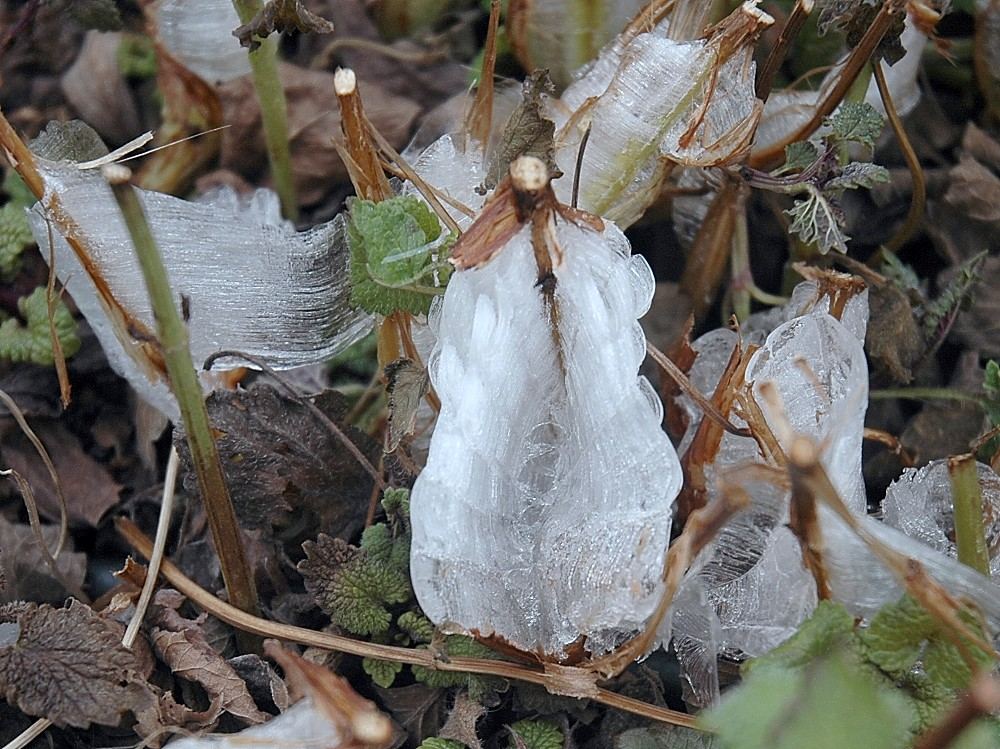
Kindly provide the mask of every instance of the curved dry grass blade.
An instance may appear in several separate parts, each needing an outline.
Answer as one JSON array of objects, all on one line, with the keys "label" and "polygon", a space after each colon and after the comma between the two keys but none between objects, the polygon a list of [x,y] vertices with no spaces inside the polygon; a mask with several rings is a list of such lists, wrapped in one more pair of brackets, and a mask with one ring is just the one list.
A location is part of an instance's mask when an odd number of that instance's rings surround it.
[{"label": "curved dry grass blade", "polygon": [[[550,681],[549,675],[537,668],[505,661],[459,657],[440,659],[429,649],[406,648],[362,641],[351,638],[270,621],[250,615],[219,599],[199,586],[168,560],[164,560],[160,572],[168,582],[198,607],[236,628],[263,637],[271,637],[325,650],[420,666],[443,671],[489,675],[532,683],[545,687]],[[598,687],[594,701],[660,722],[691,728],[700,728],[693,716],[657,706]],[[127,518],[118,518],[115,523],[119,534],[142,555],[149,556],[153,543]]]},{"label": "curved dry grass blade", "polygon": [[[8,409],[21,430],[31,443],[42,461],[54,485],[59,503],[60,515],[59,536],[55,551],[51,554],[54,559],[59,557],[68,537],[68,505],[57,472],[45,446],[28,424],[23,413],[15,401],[4,391],[0,388],[0,400]],[[42,548],[48,553],[47,547],[42,543]],[[35,516],[37,523],[37,510]]]}]

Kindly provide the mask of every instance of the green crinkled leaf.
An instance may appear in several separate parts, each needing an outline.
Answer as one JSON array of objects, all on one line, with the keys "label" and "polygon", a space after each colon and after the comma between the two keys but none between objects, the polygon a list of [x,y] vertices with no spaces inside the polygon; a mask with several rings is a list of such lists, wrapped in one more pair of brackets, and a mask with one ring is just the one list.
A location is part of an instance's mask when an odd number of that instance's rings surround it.
[{"label": "green crinkled leaf", "polygon": [[521,749],[521,745],[526,749],[563,749],[564,739],[562,731],[554,724],[547,721],[533,720],[522,720],[512,724],[509,728],[522,741],[520,746],[513,738],[508,744],[509,749]]},{"label": "green crinkled leaf", "polygon": [[840,174],[827,181],[824,186],[824,191],[840,191],[848,189],[870,188],[879,183],[885,183],[889,181],[889,173],[886,168],[876,164],[861,162],[851,162],[842,169]]},{"label": "green crinkled leaf", "polygon": [[860,635],[867,659],[895,678],[901,678],[910,670],[920,656],[924,642],[936,632],[936,625],[924,608],[910,596],[904,596],[898,603],[883,606],[872,620],[869,626]]},{"label": "green crinkled leaf", "polygon": [[9,169],[3,180],[2,187],[3,192],[8,196],[8,203],[22,208],[26,208],[32,206],[36,200],[34,195],[14,169]]},{"label": "green crinkled leaf", "polygon": [[652,728],[636,728],[628,730],[615,737],[613,749],[715,749],[719,746],[719,742],[712,734],[705,732],[678,726],[659,726]]},{"label": "green crinkled leaf", "polygon": [[366,674],[368,674],[377,685],[385,689],[391,687],[397,675],[402,671],[403,665],[398,662],[381,660],[365,657],[362,661],[362,667]]},{"label": "green crinkled leaf", "polygon": [[441,286],[446,280],[448,271],[440,261],[446,249],[437,241],[441,235],[440,223],[424,202],[412,196],[398,196],[378,203],[364,200],[352,200],[349,204],[348,232],[351,250],[352,303],[367,311],[387,315],[398,310],[420,313],[428,312],[432,297],[438,290],[434,284],[435,273]]},{"label": "green crinkled leaf", "polygon": [[415,611],[409,611],[401,614],[397,620],[397,625],[402,631],[408,635],[413,642],[422,644],[430,643],[433,637],[435,630],[433,623],[424,615]]},{"label": "green crinkled leaf", "polygon": [[919,277],[912,267],[901,261],[895,253],[885,252],[882,256],[883,262],[880,271],[903,291],[910,291],[921,293],[921,282]]},{"label": "green crinkled leaf", "polygon": [[812,165],[820,155],[819,150],[816,145],[809,141],[798,141],[785,146],[785,162],[780,171],[781,173],[802,171]]},{"label": "green crinkled leaf", "polygon": [[949,749],[996,749],[1000,744],[1000,722],[996,718],[992,719],[980,719],[967,728],[949,745]]},{"label": "green crinkled leaf", "polygon": [[963,262],[946,287],[939,293],[937,297],[925,305],[924,312],[921,322],[925,335],[932,340],[947,332],[958,313],[971,297],[973,290],[980,280],[983,266],[988,254],[984,251]]},{"label": "green crinkled leaf", "polygon": [[466,749],[466,745],[454,740],[433,737],[424,740],[417,749]]},{"label": "green crinkled leaf", "polygon": [[803,242],[816,245],[818,250],[824,254],[833,249],[846,253],[847,249],[846,241],[850,238],[841,229],[841,217],[839,208],[831,202],[829,198],[812,185],[807,185],[807,197],[796,201],[791,209],[784,211],[792,220],[788,230],[792,233],[798,235]]},{"label": "green crinkled leaf", "polygon": [[858,142],[872,149],[882,131],[883,120],[880,114],[869,104],[862,102],[851,102],[845,101],[827,121],[831,129],[830,138],[842,142]]},{"label": "green crinkled leaf", "polygon": [[405,489],[388,489],[384,491],[382,503],[387,515],[389,523],[377,523],[366,529],[363,533],[360,545],[366,552],[370,558],[408,575],[410,546],[409,505],[409,491]]},{"label": "green crinkled leaf", "polygon": [[842,749],[846,747],[863,747],[867,749],[902,749],[909,740],[915,712],[906,699],[887,683],[880,683],[858,667],[850,652],[836,651],[826,657],[799,668],[773,666],[756,668],[740,686],[728,693],[719,706],[703,715],[701,723],[717,733],[721,746],[731,749]]},{"label": "green crinkled leaf", "polygon": [[299,563],[298,568],[304,579],[307,588],[321,608],[329,614],[333,623],[357,635],[377,635],[387,632],[392,619],[388,606],[408,602],[412,596],[409,578],[406,573],[383,562],[371,558],[365,550],[351,546],[342,540],[322,534],[315,541],[302,544],[307,558]]},{"label": "green crinkled leaf", "polygon": [[917,715],[917,723],[915,727],[915,732],[919,733],[936,724],[943,716],[948,709],[953,706],[955,699],[955,693],[951,690],[933,683],[924,675],[919,677],[904,679],[902,683],[909,696]]},{"label": "green crinkled leaf", "polygon": [[[48,315],[47,293],[45,287],[38,287],[29,296],[18,299],[18,309],[23,321],[13,318],[5,320],[0,326],[0,359],[12,362],[29,362],[41,365],[52,365],[54,361]],[[56,300],[53,312],[54,327],[65,357],[71,357],[79,350],[81,343],[77,333],[77,324],[62,300]]]},{"label": "green crinkled leaf", "polygon": [[0,277],[9,278],[15,275],[20,268],[20,256],[25,249],[34,244],[34,240],[27,217],[23,208],[14,202],[9,202],[0,208]]},{"label": "green crinkled leaf", "polygon": [[[487,695],[496,692],[505,692],[509,685],[506,680],[502,678],[472,674],[437,670],[419,666],[412,666],[411,669],[415,679],[433,688],[467,687],[471,699],[482,702]],[[445,638],[443,649],[445,655],[451,657],[460,657],[498,659],[497,653],[470,637],[459,635],[452,635]]]},{"label": "green crinkled leaf", "polygon": [[764,655],[748,661],[742,666],[741,673],[746,677],[760,667],[778,666],[791,668],[805,665],[814,659],[839,648],[847,648],[859,652],[854,623],[854,618],[843,605],[832,601],[820,601],[810,618],[803,622],[795,633],[787,640]]}]

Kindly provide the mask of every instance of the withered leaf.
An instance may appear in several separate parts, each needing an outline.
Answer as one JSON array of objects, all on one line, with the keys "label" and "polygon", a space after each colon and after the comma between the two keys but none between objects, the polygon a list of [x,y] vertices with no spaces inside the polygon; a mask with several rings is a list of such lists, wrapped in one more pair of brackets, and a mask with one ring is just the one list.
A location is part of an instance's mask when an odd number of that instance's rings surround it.
[{"label": "withered leaf", "polygon": [[[78,589],[83,585],[87,560],[85,554],[64,550],[56,561],[56,568],[63,581],[55,579],[45,561],[32,529],[27,524],[11,523],[0,516],[0,576],[6,579],[6,586],[0,586],[0,604],[17,600],[31,600],[35,602],[58,604],[63,602],[71,591],[66,586]],[[42,537],[53,550],[60,534],[57,525],[42,526]]]},{"label": "withered leaf", "polygon": [[543,96],[555,94],[554,86],[546,70],[535,70],[524,82],[522,100],[511,114],[504,127],[500,139],[489,160],[484,186],[488,190],[493,189],[506,174],[510,165],[517,157],[525,155],[537,157],[545,163],[553,180],[562,174],[555,161],[554,140],[554,123],[542,114]]},{"label": "withered leaf", "polygon": [[374,688],[382,704],[392,717],[407,733],[412,743],[416,746],[424,737],[437,735],[442,725],[446,691],[439,688],[433,688],[421,683],[416,683],[411,685],[386,689],[376,686]]},{"label": "withered leaf", "polygon": [[222,658],[196,629],[188,628],[175,632],[154,628],[151,639],[155,652],[177,677],[200,684],[213,702],[221,710],[227,712],[248,725],[266,722],[271,717],[259,709],[250,694],[246,684],[231,665]]},{"label": "withered leaf", "polygon": [[57,725],[84,728],[91,724],[118,725],[123,713],[148,702],[149,688],[136,675],[136,656],[122,645],[115,628],[82,603],[72,600],[68,608],[57,609],[50,606],[25,603],[8,604],[0,608],[0,691],[8,702],[17,706],[28,715],[46,717]]},{"label": "withered leaf", "polygon": [[[978,351],[983,357],[1000,358],[1000,257],[991,256],[985,258],[980,269],[978,289],[972,298],[971,304],[960,312],[951,332],[951,336],[969,348]],[[943,272],[938,280],[941,286],[951,283],[959,273],[959,268],[953,267]]]},{"label": "withered leaf", "polygon": [[[83,449],[78,438],[58,421],[36,421],[32,426],[51,456],[67,501],[70,523],[96,527],[102,516],[117,503],[121,486],[116,483],[106,468],[88,455]],[[58,496],[48,472],[34,448],[20,432],[5,439],[3,446],[3,456],[8,465],[22,475],[32,488],[41,514],[50,520],[57,520],[60,514]]]},{"label": "withered leaf", "polygon": [[447,718],[438,735],[442,738],[457,741],[472,749],[482,749],[482,745],[476,730],[476,724],[487,712],[487,708],[464,692],[459,692],[456,696],[454,704]]},{"label": "withered leaf", "polygon": [[[335,535],[347,537],[360,527],[371,491],[372,480],[323,422],[300,401],[288,397],[269,385],[258,383],[246,390],[214,392],[207,400],[209,415],[217,434],[217,443],[237,513],[242,524],[249,528],[267,528],[271,523],[285,523],[291,511],[312,513],[320,528]],[[316,399],[317,407],[338,424],[346,411],[343,400],[335,391],[327,391]],[[366,435],[350,427],[341,426],[347,437],[374,461],[379,446]],[[188,473],[184,486],[196,493],[197,487],[190,469],[190,454],[184,437],[179,430],[175,434],[175,442]]]},{"label": "withered leaf", "polygon": [[262,9],[250,22],[235,29],[233,35],[239,38],[241,45],[252,51],[260,47],[260,42],[272,33],[278,33],[296,30],[302,33],[331,33],[334,29],[334,24],[306,9],[299,0],[269,0]]},{"label": "withered leaf", "polygon": [[429,389],[429,379],[427,371],[408,358],[401,358],[385,366],[385,375],[387,379],[386,389],[389,409],[388,424],[389,435],[386,452],[394,452],[404,437],[413,433],[420,402]]},{"label": "withered leaf", "polygon": [[869,333],[866,337],[865,348],[878,368],[886,372],[894,382],[909,383],[912,378],[912,368],[925,351],[924,338],[916,321],[913,310],[905,294],[893,283],[870,289],[870,310]]}]

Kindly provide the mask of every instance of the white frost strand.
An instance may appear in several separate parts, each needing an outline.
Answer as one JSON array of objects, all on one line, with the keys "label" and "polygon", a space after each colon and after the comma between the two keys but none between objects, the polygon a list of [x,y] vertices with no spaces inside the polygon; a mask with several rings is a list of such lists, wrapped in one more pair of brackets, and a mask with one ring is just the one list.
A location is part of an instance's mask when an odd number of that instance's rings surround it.
[{"label": "white frost strand", "polygon": [[567,255],[554,274],[560,356],[544,298],[536,283],[537,271],[527,227],[483,268],[455,273],[442,303],[431,315],[439,337],[429,367],[442,406],[426,465],[414,487],[411,501],[413,524],[412,575],[417,598],[430,619],[449,628],[498,635],[521,649],[558,656],[583,634],[594,651],[607,649],[623,634],[640,627],[657,601],[671,521],[671,506],[682,479],[677,455],[660,426],[659,400],[636,372],[644,356],[644,340],[636,319],[647,310],[653,291],[652,273],[641,257],[631,257],[627,239],[612,225],[602,234],[560,222],[556,234]]}]

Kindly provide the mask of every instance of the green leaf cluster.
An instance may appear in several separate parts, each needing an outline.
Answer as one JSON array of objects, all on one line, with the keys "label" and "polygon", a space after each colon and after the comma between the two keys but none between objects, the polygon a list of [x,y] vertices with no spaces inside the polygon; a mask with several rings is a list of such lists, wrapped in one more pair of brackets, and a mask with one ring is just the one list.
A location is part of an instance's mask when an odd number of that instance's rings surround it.
[{"label": "green leaf cluster", "polygon": [[369,312],[387,315],[399,310],[420,314],[428,311],[433,296],[442,292],[449,273],[447,264],[442,261],[452,240],[450,236],[441,241],[441,224],[424,202],[413,196],[397,196],[381,202],[375,202],[357,199],[349,201],[348,230],[351,258],[352,303]]},{"label": "green leaf cluster", "polygon": [[[412,666],[411,669],[415,679],[433,688],[465,687],[472,699],[483,703],[492,702],[495,693],[507,691],[509,683],[503,678],[467,673],[437,670],[420,666]],[[484,659],[498,659],[496,653],[473,638],[461,635],[451,635],[444,638],[438,649],[445,657],[460,657]]]},{"label": "green leaf cluster", "polygon": [[[936,723],[973,678],[966,657],[987,668],[992,656],[978,649],[972,642],[963,642],[964,655],[936,621],[913,599],[907,596],[879,611],[867,628],[858,628],[852,615],[842,605],[827,601],[821,602],[814,613],[791,638],[767,654],[743,665],[744,684],[729,693],[720,706],[703,715],[704,727],[717,732],[721,746],[731,749],[780,749],[807,746],[816,749],[863,746],[869,749],[903,749],[915,734]],[[982,622],[971,610],[963,610],[959,615],[972,631],[983,636]],[[992,724],[983,729],[988,732],[997,730]]]},{"label": "green leaf cluster", "polygon": [[[354,634],[377,637],[388,635],[393,618],[392,610],[395,605],[408,603],[413,596],[409,581],[409,556],[410,536],[408,512],[408,490],[390,490],[384,493],[383,506],[387,506],[387,522],[375,524],[364,532],[360,547],[352,546],[345,541],[321,534],[316,541],[303,544],[307,558],[298,564],[307,588],[322,609],[329,614],[333,623]],[[388,679],[388,672],[384,667],[371,665],[383,680]]]},{"label": "green leaf cluster", "polygon": [[425,739],[419,746],[418,749],[466,749],[465,745],[457,741],[441,738],[433,737]]},{"label": "green leaf cluster", "polygon": [[[47,291],[44,287],[38,287],[29,295],[18,300],[18,310],[23,321],[16,318],[10,318],[0,323],[0,359],[15,363],[27,362],[50,367],[54,362],[49,322]],[[68,358],[79,350],[81,343],[77,333],[77,324],[62,300],[56,300],[53,311],[53,324],[64,356]]]},{"label": "green leaf cluster", "polygon": [[34,244],[34,239],[24,209],[11,201],[0,207],[0,279],[9,280],[20,270],[20,258],[24,250]]},{"label": "green leaf cluster", "polygon": [[562,731],[554,724],[548,721],[536,720],[521,720],[510,725],[510,731],[520,739],[520,745],[512,739],[508,745],[508,749],[520,749],[523,745],[525,749],[561,749],[564,745],[564,737]]},{"label": "green leaf cluster", "polygon": [[839,144],[855,142],[873,149],[883,127],[883,118],[871,105],[865,102],[843,101],[834,114],[826,120],[826,124],[831,129],[827,138],[833,142]]}]

